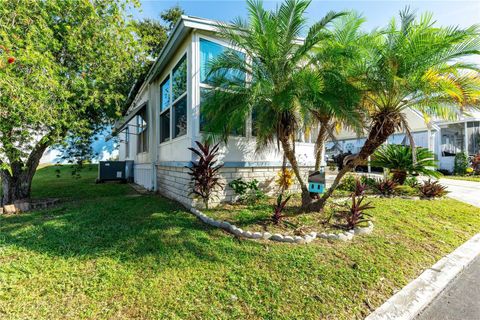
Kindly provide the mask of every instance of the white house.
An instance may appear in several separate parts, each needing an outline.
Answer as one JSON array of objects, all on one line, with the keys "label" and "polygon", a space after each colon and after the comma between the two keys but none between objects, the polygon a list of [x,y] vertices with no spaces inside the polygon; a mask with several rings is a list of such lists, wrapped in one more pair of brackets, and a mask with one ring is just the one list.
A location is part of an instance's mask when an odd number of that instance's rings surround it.
[{"label": "white house", "polygon": [[[137,85],[137,90],[131,92],[130,99],[131,103],[123,119],[117,123],[114,132],[120,137],[119,160],[133,160],[135,182],[149,189],[154,190],[183,203],[192,203],[189,194],[189,178],[186,167],[194,157],[187,147],[194,147],[195,140],[202,140],[202,126],[201,107],[202,95],[209,86],[206,80],[208,61],[223,51],[229,44],[220,39],[215,33],[218,22],[190,16],[183,16],[176,25],[159,56],[142,83]],[[221,174],[226,181],[241,177],[248,179],[257,179],[265,189],[272,189],[276,175],[281,167],[283,157],[281,152],[274,146],[260,154],[255,152],[255,139],[252,135],[251,119],[245,122],[245,131],[240,135],[230,137],[228,145],[222,147],[221,158],[224,164]],[[443,168],[451,168],[452,161],[450,155],[462,150],[478,151],[480,147],[479,130],[480,116],[452,124],[440,122],[433,123],[430,127],[426,126],[421,115],[409,109],[407,116],[417,144],[435,150]],[[300,163],[305,174],[314,165],[314,141],[300,133],[295,148]],[[345,151],[349,150],[354,153],[359,150],[364,140],[356,137],[354,133],[343,132],[338,135],[338,145]],[[400,134],[390,137],[391,143],[401,143],[405,135]],[[228,200],[232,195],[232,190],[226,188],[219,200]]]}]

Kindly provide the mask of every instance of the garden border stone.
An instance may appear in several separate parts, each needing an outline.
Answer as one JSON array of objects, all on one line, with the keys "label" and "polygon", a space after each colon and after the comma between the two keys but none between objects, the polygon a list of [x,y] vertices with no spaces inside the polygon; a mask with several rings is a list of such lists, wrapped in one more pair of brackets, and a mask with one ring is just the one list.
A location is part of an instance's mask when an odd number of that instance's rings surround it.
[{"label": "garden border stone", "polygon": [[332,233],[329,234],[325,233],[310,232],[309,234],[302,236],[296,236],[277,234],[272,234],[268,232],[254,232],[242,229],[226,221],[218,220],[209,217],[199,210],[193,207],[191,207],[189,211],[203,222],[214,227],[220,228],[239,237],[250,239],[260,239],[297,244],[306,244],[310,243],[318,237],[327,240],[333,240],[348,241],[353,239],[357,235],[364,235],[372,233],[374,226],[370,220],[367,227],[357,227],[351,230],[350,230],[336,234]]}]

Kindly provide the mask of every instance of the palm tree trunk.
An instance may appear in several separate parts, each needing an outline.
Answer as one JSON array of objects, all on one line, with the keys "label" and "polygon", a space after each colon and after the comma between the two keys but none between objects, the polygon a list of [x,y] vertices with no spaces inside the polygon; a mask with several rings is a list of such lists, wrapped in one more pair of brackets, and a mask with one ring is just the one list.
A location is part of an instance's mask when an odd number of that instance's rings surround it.
[{"label": "palm tree trunk", "polygon": [[320,169],[320,165],[324,159],[323,159],[322,155],[324,155],[323,150],[328,133],[327,127],[326,124],[322,123],[320,127],[319,131],[315,145],[315,171],[317,171]]},{"label": "palm tree trunk", "polygon": [[288,159],[293,170],[300,185],[302,193],[302,207],[306,206],[311,203],[312,199],[311,198],[307,187],[300,172],[298,163],[290,141],[288,138],[279,138],[280,142],[281,142],[285,157]]},{"label": "palm tree trunk", "polygon": [[377,148],[381,146],[388,138],[388,137],[394,133],[399,124],[398,119],[387,113],[381,113],[374,118],[370,132],[366,141],[359,153],[355,156],[351,158],[346,158],[346,163],[344,163],[344,167],[340,170],[331,186],[318,201],[312,202],[302,208],[308,212],[319,211],[323,209],[326,203],[338,185],[345,174],[349,172],[362,163],[367,160],[369,156],[373,154]]}]

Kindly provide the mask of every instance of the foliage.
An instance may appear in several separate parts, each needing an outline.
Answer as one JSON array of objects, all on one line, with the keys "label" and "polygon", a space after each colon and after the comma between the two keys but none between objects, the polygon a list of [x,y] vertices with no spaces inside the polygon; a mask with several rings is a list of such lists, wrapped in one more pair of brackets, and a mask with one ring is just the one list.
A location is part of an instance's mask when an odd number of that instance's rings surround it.
[{"label": "foliage", "polygon": [[355,182],[355,189],[353,193],[354,195],[358,197],[359,196],[363,196],[365,193],[368,187],[368,185],[362,181],[362,179],[357,178]]},{"label": "foliage", "polygon": [[[175,6],[162,12],[160,16],[163,21],[166,25],[160,21],[148,18],[140,20],[136,20],[132,21],[135,34],[139,37],[139,40],[146,49],[145,49],[149,55],[152,63],[159,54],[163,47],[167,39],[168,34],[184,12],[179,6]],[[146,72],[151,65],[149,62],[145,69]]]},{"label": "foliage", "polygon": [[413,160],[412,148],[409,146],[388,144],[381,147],[375,152],[370,165],[389,169],[393,175],[393,180],[399,184],[404,184],[407,177],[407,175],[415,175],[422,174],[428,176],[439,177],[440,173],[435,170],[437,164],[433,152],[425,148],[416,148],[416,161]]},{"label": "foliage", "polygon": [[310,206],[311,211],[323,208],[342,176],[366,160],[393,134],[398,131],[404,131],[413,147],[414,143],[406,117],[406,110],[413,109],[423,114],[427,123],[433,116],[455,120],[466,105],[478,107],[480,79],[479,75],[480,65],[468,62],[468,58],[480,54],[480,27],[476,25],[466,28],[437,26],[431,13],[424,14],[419,17],[408,7],[400,12],[399,19],[392,19],[386,28],[375,31],[372,37],[365,38],[364,43],[369,49],[357,59],[353,60],[350,67],[356,70],[357,77],[351,77],[354,84],[361,88],[363,93],[359,109],[365,111],[370,120],[367,132],[367,139],[358,154],[340,171],[332,185],[317,204]]},{"label": "foliage", "polygon": [[279,194],[276,200],[276,204],[274,207],[274,212],[272,218],[272,219],[275,224],[279,224],[279,223],[282,219],[284,217],[283,212],[287,203],[291,198],[291,195],[287,195],[284,199],[284,194],[282,193],[280,194]]},{"label": "foliage", "polygon": [[[293,145],[294,138],[298,131],[304,127],[310,99],[322,91],[323,82],[320,76],[305,62],[309,60],[311,50],[327,37],[326,26],[343,14],[331,12],[307,29],[305,13],[310,1],[306,0],[288,0],[279,5],[275,11],[265,11],[262,1],[247,0],[248,20],[237,19],[230,25],[220,25],[219,34],[236,47],[254,59],[245,60],[246,56],[232,50],[227,50],[210,64],[211,85],[215,88],[208,92],[202,105],[202,109],[206,119],[206,130],[227,140],[233,129],[241,127],[250,115],[254,115],[253,127],[257,143],[258,150],[275,142],[281,146],[285,156],[289,162],[302,189],[302,198],[305,203],[311,201],[307,186],[300,172]],[[306,39],[300,44],[298,40],[306,29]]]},{"label": "foliage", "polygon": [[408,186],[413,188],[417,188],[421,185],[420,184],[415,176],[409,176],[411,177],[407,177],[404,183],[405,186]]},{"label": "foliage", "polygon": [[202,199],[205,206],[208,210],[209,201],[213,195],[213,193],[217,187],[223,187],[223,184],[219,181],[220,177],[218,172],[224,165],[217,164],[218,158],[219,145],[217,144],[212,147],[207,143],[203,144],[197,140],[196,143],[198,150],[194,148],[187,148],[199,157],[197,161],[191,161],[191,167],[186,167],[191,171],[187,174],[191,175],[192,189],[191,194],[197,195]]},{"label": "foliage", "polygon": [[448,192],[447,187],[442,185],[437,181],[433,181],[429,179],[429,180],[422,182],[424,183],[420,186],[419,190],[423,197],[428,198],[432,198],[441,197],[445,196]]},{"label": "foliage", "polygon": [[354,193],[352,193],[351,198],[351,204],[344,204],[345,210],[337,212],[337,215],[346,220],[346,228],[350,230],[365,222],[369,221],[368,217],[372,216],[364,211],[375,207],[371,205],[371,202],[369,202],[362,204],[366,196],[358,196]]},{"label": "foliage", "polygon": [[241,178],[237,178],[239,179],[232,180],[228,185],[234,190],[235,194],[239,196],[239,201],[248,203],[249,204],[254,204],[259,200],[264,198],[265,194],[259,189],[258,180],[254,179],[248,182],[245,181]]},{"label": "foliage", "polygon": [[480,152],[479,152],[471,158],[471,166],[474,171],[475,174],[480,175]]},{"label": "foliage", "polygon": [[455,155],[454,164],[454,174],[457,175],[464,175],[469,165],[468,161],[468,157],[466,153],[462,152],[460,152]]},{"label": "foliage", "polygon": [[375,178],[370,177],[362,175],[360,178],[360,181],[367,186],[368,189],[374,189],[376,184],[376,182]]},{"label": "foliage", "polygon": [[283,191],[287,190],[293,185],[294,181],[294,171],[287,168],[282,168],[277,174],[277,178],[275,182],[276,182],[277,186]]},{"label": "foliage", "polygon": [[93,1],[53,0],[49,1],[2,1],[0,8],[0,43],[5,50],[0,50],[0,62],[6,57],[14,57],[14,62],[0,68],[0,167],[4,168],[0,173],[4,185],[3,202],[9,202],[29,196],[31,181],[43,152],[49,147],[62,141],[67,136],[90,136],[120,115],[124,100],[147,58],[142,46],[135,37],[126,13],[131,3],[119,0]]},{"label": "foliage", "polygon": [[385,196],[389,196],[393,195],[398,184],[394,181],[393,180],[388,178],[383,178],[385,179],[378,179],[376,183],[375,189],[382,195]]},{"label": "foliage", "polygon": [[352,175],[345,175],[342,180],[340,184],[338,185],[338,189],[343,191],[347,191],[354,192],[356,187],[356,178]]},{"label": "foliage", "polygon": [[406,185],[399,185],[395,187],[395,194],[397,194],[401,196],[417,196],[418,194],[418,188],[410,186],[405,184]]}]

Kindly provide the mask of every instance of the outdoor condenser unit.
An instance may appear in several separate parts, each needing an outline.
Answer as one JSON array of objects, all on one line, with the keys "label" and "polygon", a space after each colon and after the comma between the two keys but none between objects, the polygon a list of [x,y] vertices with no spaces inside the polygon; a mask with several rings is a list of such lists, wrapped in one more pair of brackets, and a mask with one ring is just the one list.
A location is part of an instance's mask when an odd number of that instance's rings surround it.
[{"label": "outdoor condenser unit", "polygon": [[98,168],[98,177],[96,181],[97,183],[101,183],[107,181],[120,181],[122,182],[133,181],[133,161],[100,161]]}]

